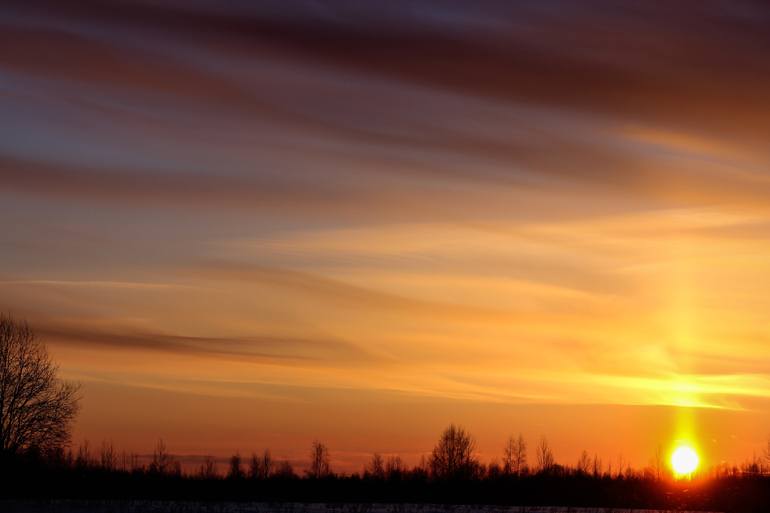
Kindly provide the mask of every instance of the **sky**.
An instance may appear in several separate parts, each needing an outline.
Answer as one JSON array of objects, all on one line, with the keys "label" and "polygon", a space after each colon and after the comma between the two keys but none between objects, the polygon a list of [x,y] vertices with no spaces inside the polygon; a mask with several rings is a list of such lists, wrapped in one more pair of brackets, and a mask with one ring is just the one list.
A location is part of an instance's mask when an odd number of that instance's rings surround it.
[{"label": "sky", "polygon": [[584,448],[611,464],[647,465],[655,450],[685,440],[697,446],[705,463],[740,462],[763,450],[770,435],[770,200],[770,6],[748,1],[391,1],[82,1],[10,0],[0,7],[0,310],[29,322],[59,364],[62,377],[82,383],[82,408],[72,438],[147,454],[161,436],[178,456],[247,454],[265,447],[302,467],[314,438],[328,443],[334,470],[357,471],[375,450],[416,464],[451,421],[474,433],[483,462],[499,458],[508,435],[522,433],[532,449],[546,436],[559,463],[572,464]]}]

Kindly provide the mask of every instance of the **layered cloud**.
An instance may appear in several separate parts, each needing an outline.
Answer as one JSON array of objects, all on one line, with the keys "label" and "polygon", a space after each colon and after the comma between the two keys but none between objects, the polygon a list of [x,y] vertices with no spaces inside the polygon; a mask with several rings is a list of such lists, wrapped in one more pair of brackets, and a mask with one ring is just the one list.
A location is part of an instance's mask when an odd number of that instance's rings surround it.
[{"label": "layered cloud", "polygon": [[[139,417],[136,431],[152,438],[153,419],[141,413],[141,401],[187,400],[207,405],[251,400],[278,413],[258,435],[292,434],[279,441],[288,453],[295,442],[333,431],[321,405],[351,413],[364,402],[368,417],[355,425],[378,431],[378,404],[394,416],[415,415],[414,404],[455,404],[469,423],[477,410],[515,408],[523,430],[565,432],[543,424],[542,408],[701,408],[724,416],[753,415],[770,397],[766,323],[770,196],[770,111],[769,10],[763,2],[449,2],[103,2],[27,1],[3,3],[0,14],[0,308],[29,319],[62,363],[64,374],[90,384],[94,407],[108,407],[107,392],[133,397],[122,406]],[[737,433],[726,420],[707,435],[732,446],[718,457],[737,457],[759,442],[756,431]],[[92,436],[118,427],[87,413],[81,431]],[[175,422],[170,438],[196,419],[190,406]],[[393,431],[378,442],[416,451]],[[314,409],[310,423],[282,403]],[[368,449],[361,444],[342,448],[353,461]],[[190,452],[215,443],[216,433],[208,432]],[[442,405],[433,421],[452,420]],[[224,414],[237,424],[244,408]]]}]

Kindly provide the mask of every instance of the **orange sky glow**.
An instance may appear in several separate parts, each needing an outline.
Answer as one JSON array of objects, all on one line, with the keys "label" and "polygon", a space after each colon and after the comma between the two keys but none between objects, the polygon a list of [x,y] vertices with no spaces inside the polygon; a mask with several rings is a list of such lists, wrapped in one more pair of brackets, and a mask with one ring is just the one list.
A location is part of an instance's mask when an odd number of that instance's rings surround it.
[{"label": "orange sky glow", "polygon": [[0,309],[30,322],[60,365],[62,376],[83,383],[83,404],[73,442],[111,440],[118,448],[148,454],[159,437],[179,456],[246,454],[269,447],[275,456],[303,465],[314,438],[329,444],[334,470],[358,471],[374,451],[398,455],[415,465],[451,421],[463,425],[476,437],[482,462],[499,459],[507,436],[522,433],[532,449],[542,435],[548,439],[559,463],[574,464],[583,448],[607,464],[647,466],[659,445],[669,451],[680,438],[697,446],[703,466],[742,462],[765,449],[770,433],[770,173],[770,72],[767,6],[749,3],[763,15],[727,6],[581,3],[437,3],[427,10],[333,2],[280,9],[270,2],[209,12],[210,6],[147,2],[122,6],[124,11],[18,3],[0,8],[0,217]]}]

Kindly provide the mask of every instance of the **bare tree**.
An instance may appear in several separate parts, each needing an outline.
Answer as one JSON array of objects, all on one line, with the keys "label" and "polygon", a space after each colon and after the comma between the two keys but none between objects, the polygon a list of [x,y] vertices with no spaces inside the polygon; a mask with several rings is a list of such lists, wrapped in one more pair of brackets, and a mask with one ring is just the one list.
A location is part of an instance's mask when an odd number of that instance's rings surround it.
[{"label": "bare tree", "polygon": [[262,478],[267,479],[273,472],[275,465],[273,458],[269,449],[264,449],[261,459]]},{"label": "bare tree", "polygon": [[389,479],[397,479],[401,477],[405,470],[405,466],[400,456],[396,455],[397,456],[390,456],[387,460],[385,467],[386,477]]},{"label": "bare tree", "polygon": [[269,450],[265,449],[261,455],[253,454],[250,462],[249,477],[253,479],[267,479],[272,474],[275,463]]},{"label": "bare tree", "polygon": [[507,441],[503,448],[502,469],[502,473],[505,475],[509,475],[513,474],[515,445],[516,441],[514,437],[510,436]]},{"label": "bare tree", "polygon": [[769,472],[770,472],[770,439],[768,439],[767,444],[763,452],[763,458],[764,462],[762,472],[763,474]]},{"label": "bare tree", "polygon": [[589,475],[591,468],[591,460],[587,451],[583,450],[577,462],[576,467],[577,472],[582,475]]},{"label": "bare tree", "polygon": [[651,465],[654,477],[657,481],[661,480],[663,472],[665,467],[663,454],[662,447],[658,445],[652,460]]},{"label": "bare tree", "polygon": [[283,460],[285,461],[280,461],[275,464],[275,468],[272,476],[282,479],[293,479],[297,477],[294,471],[293,467],[289,461]]},{"label": "bare tree", "polygon": [[309,477],[314,478],[323,478],[331,475],[330,458],[329,451],[326,445],[316,440],[313,442],[311,450],[311,460],[310,467],[307,472]]},{"label": "bare tree", "polygon": [[600,458],[599,458],[597,454],[595,454],[592,463],[592,473],[595,478],[601,477],[602,473],[602,462]]},{"label": "bare tree", "polygon": [[83,469],[92,466],[92,460],[90,452],[90,443],[88,440],[84,440],[82,444],[78,446],[77,456],[75,462],[76,467]]},{"label": "bare tree", "polygon": [[238,480],[243,479],[244,475],[242,467],[242,460],[240,455],[241,454],[237,453],[230,457],[227,479]]},{"label": "bare tree", "polygon": [[78,411],[78,385],[62,381],[57,378],[58,367],[52,362],[44,346],[37,338],[26,322],[18,322],[9,316],[3,315],[0,319],[0,452],[12,453],[31,448],[46,450],[62,448],[69,442],[72,423]]},{"label": "bare tree", "polygon": [[102,469],[110,471],[117,469],[118,463],[117,455],[114,448],[112,442],[107,442],[105,439],[102,443],[100,454],[100,465]]},{"label": "bare tree", "polygon": [[463,478],[471,477],[478,467],[478,462],[474,456],[476,445],[471,435],[461,427],[451,424],[442,434],[430,457],[429,462],[431,473],[434,477],[440,479]]},{"label": "bare tree", "polygon": [[537,456],[538,471],[547,473],[554,469],[555,462],[553,453],[545,437],[541,437],[540,441],[538,445],[536,454]]},{"label": "bare tree", "polygon": [[412,476],[416,479],[423,479],[429,476],[430,469],[429,460],[425,454],[421,454],[419,462],[411,469]]},{"label": "bare tree", "polygon": [[119,458],[119,468],[120,470],[125,472],[125,471],[129,470],[129,463],[128,454],[125,450],[121,450],[121,452]]},{"label": "bare tree", "polygon": [[370,461],[365,470],[365,473],[376,479],[383,479],[385,476],[385,463],[383,457],[378,453],[374,453]]},{"label": "bare tree", "polygon": [[140,462],[139,455],[134,452],[130,452],[129,457],[129,467],[131,472],[135,473],[144,471],[144,465]]},{"label": "bare tree", "polygon": [[174,457],[168,452],[163,439],[159,439],[153,452],[153,456],[150,464],[149,471],[152,473],[164,475],[170,475],[175,473],[176,467]]},{"label": "bare tree", "polygon": [[261,457],[256,454],[257,453],[252,453],[249,465],[248,475],[250,479],[261,479],[262,470],[261,469]]},{"label": "bare tree", "polygon": [[198,471],[198,477],[202,479],[209,480],[216,479],[219,477],[217,473],[215,459],[211,456],[206,456]]},{"label": "bare tree", "polygon": [[519,434],[517,438],[514,442],[511,461],[512,466],[511,470],[513,474],[520,476],[525,471],[527,464],[527,446],[522,434]]},{"label": "bare tree", "polygon": [[741,465],[743,474],[758,475],[761,473],[761,467],[762,463],[761,458],[757,456],[756,452],[754,452],[751,459],[745,462]]}]

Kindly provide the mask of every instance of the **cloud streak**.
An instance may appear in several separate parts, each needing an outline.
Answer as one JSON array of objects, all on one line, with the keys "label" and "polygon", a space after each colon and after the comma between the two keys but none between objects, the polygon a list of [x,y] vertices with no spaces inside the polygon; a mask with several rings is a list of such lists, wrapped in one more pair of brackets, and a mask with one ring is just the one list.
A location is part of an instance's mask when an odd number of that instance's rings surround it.
[{"label": "cloud streak", "polygon": [[[146,202],[249,207],[284,212],[287,202],[329,216],[359,217],[372,208],[381,216],[449,218],[445,204],[463,200],[452,192],[454,186],[479,189],[464,201],[469,215],[500,216],[502,195],[538,194],[585,186],[587,193],[609,197],[619,194],[648,204],[749,202],[759,207],[768,191],[761,140],[767,117],[758,105],[770,72],[752,57],[767,42],[760,28],[766,14],[760,4],[745,3],[745,10],[684,5],[662,9],[626,4],[573,6],[552,1],[551,8],[522,5],[515,8],[488,1],[470,6],[428,2],[424,9],[356,7],[344,2],[302,4],[292,16],[268,4],[229,11],[202,4],[186,7],[152,3],[75,8],[38,2],[6,6],[6,42],[0,62],[20,98],[42,96],[53,102],[45,114],[21,110],[27,134],[52,129],[47,122],[54,115],[52,139],[98,139],[65,161],[33,160],[16,133],[2,160],[5,190]],[[683,154],[677,143],[690,137],[720,138],[757,157],[749,162],[714,161],[710,148]],[[718,20],[729,44],[716,47],[706,35]],[[673,135],[652,141],[634,135],[654,130]],[[119,163],[105,161],[99,147],[111,148]],[[40,53],[53,44],[58,50],[55,63]],[[53,98],[46,92],[54,89],[71,92]],[[655,24],[655,37],[645,31],[646,23]],[[121,168],[121,159],[142,165]]]},{"label": "cloud streak", "polygon": [[[120,416],[144,434],[158,429],[141,413],[144,402],[163,412],[166,390],[188,398],[173,427],[181,438],[202,406],[220,411],[212,398],[239,397],[237,413],[219,412],[234,425],[259,425],[258,433],[224,431],[241,440],[264,436],[287,446],[329,428],[362,432],[383,430],[383,414],[415,418],[416,439],[453,417],[451,406],[422,414],[428,404],[462,405],[463,418],[472,421],[476,410],[525,408],[506,423],[541,435],[544,412],[535,405],[612,405],[620,423],[626,407],[676,406],[709,410],[710,436],[738,454],[766,433],[734,432],[734,415],[754,416],[753,426],[765,422],[757,412],[768,400],[766,340],[770,170],[770,60],[769,9],[764,2],[502,2],[494,0],[366,3],[343,0],[280,2],[89,1],[5,1],[0,9],[0,175],[0,308],[28,318],[46,340],[68,376],[85,379],[101,408],[112,408],[107,392],[131,397]],[[82,429],[92,434],[121,427],[90,416]],[[503,424],[488,414],[481,427],[502,437]],[[249,399],[265,411],[259,422],[245,413]],[[300,405],[315,416],[307,426]],[[354,421],[356,408],[368,414]]]},{"label": "cloud streak", "polygon": [[317,339],[294,339],[268,336],[235,338],[224,338],[172,335],[157,333],[130,332],[130,328],[115,332],[91,330],[58,324],[43,325],[36,328],[37,333],[46,340],[55,343],[79,344],[120,350],[159,351],[182,355],[191,355],[199,357],[212,357],[259,363],[267,363],[289,365],[293,362],[316,361],[325,361],[330,365],[371,362],[376,361],[367,352],[351,344],[341,341]]}]

